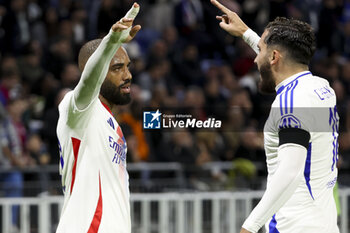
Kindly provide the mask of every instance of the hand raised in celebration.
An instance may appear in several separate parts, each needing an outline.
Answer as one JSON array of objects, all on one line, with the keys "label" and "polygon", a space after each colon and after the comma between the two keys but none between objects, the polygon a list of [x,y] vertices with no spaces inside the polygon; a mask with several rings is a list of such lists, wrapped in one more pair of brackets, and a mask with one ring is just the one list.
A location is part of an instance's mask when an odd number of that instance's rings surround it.
[{"label": "hand raised in celebration", "polygon": [[140,8],[139,4],[135,3],[134,3],[132,7],[129,11],[122,19],[115,23],[112,27],[113,32],[120,33],[120,38],[119,36],[118,42],[125,43],[127,43],[133,39],[141,28],[141,26],[140,25],[136,25],[132,27],[133,22],[138,13]]},{"label": "hand raised in celebration", "polygon": [[223,12],[224,14],[220,16],[216,16],[217,19],[221,21],[219,25],[223,29],[229,33],[234,36],[242,37],[244,33],[248,28],[248,27],[235,12],[231,11],[216,0],[211,0],[211,3]]}]

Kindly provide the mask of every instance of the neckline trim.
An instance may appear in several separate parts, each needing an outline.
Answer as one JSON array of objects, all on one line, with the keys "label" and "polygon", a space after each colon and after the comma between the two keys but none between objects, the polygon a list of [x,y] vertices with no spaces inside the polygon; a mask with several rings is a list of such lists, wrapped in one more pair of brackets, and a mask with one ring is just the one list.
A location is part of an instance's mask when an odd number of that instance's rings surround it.
[{"label": "neckline trim", "polygon": [[112,111],[111,110],[108,105],[107,105],[100,100],[101,103],[110,114],[113,115]]},{"label": "neckline trim", "polygon": [[309,71],[305,73],[303,73],[299,75],[295,78],[286,84],[279,87],[278,88],[276,92],[277,92],[277,95],[281,93],[284,89],[285,87],[289,85],[289,84],[302,77],[306,75],[308,75],[312,73]]}]

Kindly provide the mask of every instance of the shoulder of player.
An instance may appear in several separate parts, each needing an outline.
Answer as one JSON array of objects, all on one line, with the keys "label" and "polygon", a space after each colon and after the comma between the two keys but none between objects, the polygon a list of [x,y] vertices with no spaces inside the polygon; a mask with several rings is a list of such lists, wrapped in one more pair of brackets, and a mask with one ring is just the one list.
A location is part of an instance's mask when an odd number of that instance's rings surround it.
[{"label": "shoulder of player", "polygon": [[322,78],[315,76],[309,75],[294,81],[288,84],[281,92],[277,94],[276,98],[273,104],[274,107],[311,107],[323,106],[325,101],[322,100],[327,99],[335,99],[335,95],[333,89],[329,85],[328,81]]},{"label": "shoulder of player", "polygon": [[58,106],[59,110],[61,110],[63,108],[68,107],[69,104],[71,99],[73,98],[73,90],[72,90],[68,92],[67,92],[63,98],[62,99]]},{"label": "shoulder of player", "polygon": [[293,97],[295,102],[295,106],[301,106],[308,107],[313,106],[324,105],[324,100],[331,99],[335,99],[335,94],[334,90],[330,86],[327,80],[317,76],[309,76],[299,80],[294,90]]},{"label": "shoulder of player", "polygon": [[74,91],[70,91],[65,95],[58,108],[59,108],[60,117],[66,116],[68,123],[73,124],[75,124],[77,120],[81,121],[87,117],[89,117],[93,111],[94,108],[98,105],[96,100],[92,101],[85,109],[81,110],[76,107],[75,102],[74,95]]}]

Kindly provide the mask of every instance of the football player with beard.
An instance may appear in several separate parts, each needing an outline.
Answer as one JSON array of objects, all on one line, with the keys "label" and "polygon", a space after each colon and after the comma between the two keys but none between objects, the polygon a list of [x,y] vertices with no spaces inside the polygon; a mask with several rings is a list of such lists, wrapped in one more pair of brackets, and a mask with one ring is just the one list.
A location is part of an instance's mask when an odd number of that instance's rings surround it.
[{"label": "football player with beard", "polygon": [[57,127],[60,155],[60,173],[62,177],[62,184],[64,195],[64,205],[56,233],[68,233],[72,232],[79,233],[108,232],[131,233],[131,226],[129,196],[129,177],[126,168],[126,161],[127,145],[121,129],[114,116],[115,108],[119,105],[128,104],[131,99],[130,95],[131,75],[129,68],[130,60],[126,51],[121,45],[132,40],[140,29],[140,25],[132,26],[134,19],[138,13],[140,8],[135,2],[126,16],[112,26],[110,31],[103,39],[99,39],[88,42],[82,47],[79,53],[79,67],[82,72],[81,79],[74,89],[66,94],[59,106],[59,119]]},{"label": "football player with beard", "polygon": [[258,55],[255,59],[260,75],[259,88],[261,92],[272,93],[276,92],[276,96],[264,128],[264,142],[268,172],[267,185],[264,195],[242,226],[241,233],[257,232],[264,224],[267,233],[338,233],[336,204],[333,195],[333,189],[337,179],[338,141],[338,126],[339,118],[337,113],[335,92],[325,79],[315,76],[310,72],[308,66],[316,48],[315,37],[311,26],[304,22],[280,17],[269,23],[262,34],[261,38],[242,21],[239,16],[215,0],[211,0],[212,4],[221,10],[224,14],[216,17],[220,21],[220,27],[232,35],[243,38]]}]

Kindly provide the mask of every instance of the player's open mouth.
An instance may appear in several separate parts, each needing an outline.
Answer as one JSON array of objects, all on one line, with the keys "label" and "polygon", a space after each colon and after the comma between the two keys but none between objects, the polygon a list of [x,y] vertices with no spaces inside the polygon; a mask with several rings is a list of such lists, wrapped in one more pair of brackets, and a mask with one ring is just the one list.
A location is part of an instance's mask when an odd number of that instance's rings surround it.
[{"label": "player's open mouth", "polygon": [[130,86],[130,85],[127,84],[127,85],[122,86],[121,88],[122,92],[126,93],[130,93],[130,89],[131,91]]}]

